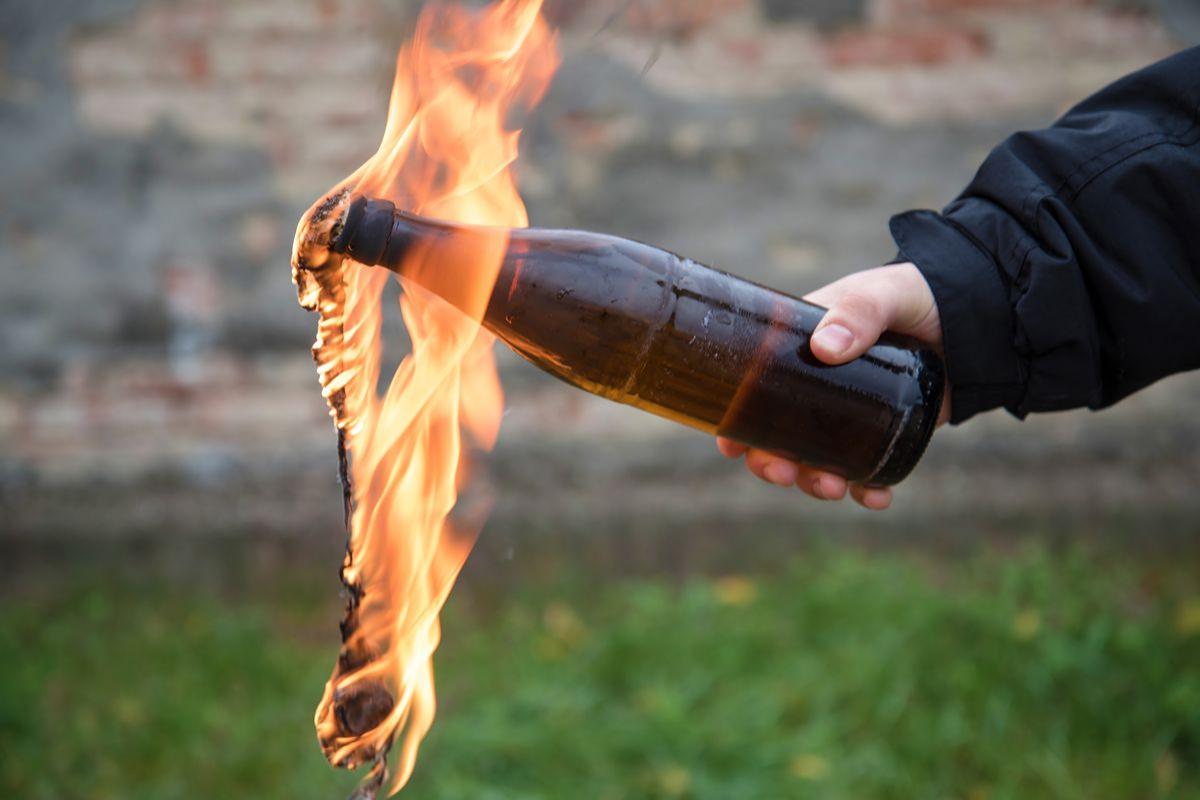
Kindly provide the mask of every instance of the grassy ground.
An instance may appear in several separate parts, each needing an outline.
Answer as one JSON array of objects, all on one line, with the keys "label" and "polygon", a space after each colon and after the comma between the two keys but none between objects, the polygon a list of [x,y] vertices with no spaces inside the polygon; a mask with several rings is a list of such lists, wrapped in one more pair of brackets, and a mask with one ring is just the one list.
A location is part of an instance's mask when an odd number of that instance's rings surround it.
[{"label": "grassy ground", "polygon": [[[442,705],[406,798],[511,798],[1107,798],[1200,797],[1200,576],[1179,565],[1160,567],[1039,551],[935,564],[900,555],[818,550],[767,576],[617,580],[562,576],[525,582],[515,591],[469,587],[452,601],[437,665]],[[331,582],[290,578],[233,591],[182,587],[151,577],[117,581],[84,571],[55,587],[18,591],[0,606],[0,796],[18,798],[335,798],[347,794],[355,779],[326,767],[315,745],[311,715],[335,651]]]}]

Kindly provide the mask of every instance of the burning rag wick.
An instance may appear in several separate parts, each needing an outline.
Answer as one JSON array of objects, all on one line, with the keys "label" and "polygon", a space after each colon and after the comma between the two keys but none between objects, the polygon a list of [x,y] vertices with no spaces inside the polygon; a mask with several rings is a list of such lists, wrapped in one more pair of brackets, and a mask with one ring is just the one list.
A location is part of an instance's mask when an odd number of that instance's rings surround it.
[{"label": "burning rag wick", "polygon": [[[380,394],[382,296],[390,276],[333,250],[353,198],[377,198],[433,217],[507,229],[526,225],[525,211],[511,174],[520,134],[507,124],[539,101],[558,63],[555,38],[540,15],[541,0],[499,0],[481,9],[431,3],[422,10],[412,42],[400,50],[384,136],[376,154],[306,212],[297,229],[291,264],[301,306],[319,314],[313,353],[321,386],[337,429],[338,465],[348,543],[341,571],[347,606],[340,627],[342,645],[315,718],[319,743],[330,763],[342,768],[372,767],[354,798],[372,798],[389,780],[389,752],[398,752],[390,790],[397,791],[411,776],[417,750],[434,717],[432,655],[440,639],[439,615],[483,521],[480,514],[451,513],[471,473],[464,443],[486,450],[495,440],[503,404],[489,337],[478,326],[504,253],[498,237],[475,237],[454,250],[454,299],[449,303],[406,283],[399,305],[413,346],[384,392]],[[415,247],[403,254],[403,275],[447,275],[445,257]]]},{"label": "burning rag wick", "polygon": [[[360,612],[365,592],[355,570],[353,542],[354,489],[349,440],[351,423],[343,377],[356,373],[341,357],[345,342],[345,286],[349,264],[328,249],[329,242],[336,238],[348,192],[336,190],[307,214],[299,228],[292,275],[298,286],[301,306],[321,314],[318,339],[313,349],[335,422],[339,479],[342,489],[344,523],[347,536],[347,551],[339,574],[346,600],[345,614],[339,625],[342,642],[335,674],[350,675],[370,663],[375,656],[365,644],[365,638],[357,636],[361,626]],[[337,758],[340,739],[360,737],[382,724],[392,712],[396,700],[382,681],[366,678],[336,689],[332,704],[335,736],[321,735],[322,748],[331,760]],[[388,777],[387,757],[395,736],[389,735],[380,746],[368,747],[358,753],[340,758],[336,765],[352,768],[370,761],[373,765],[367,778],[357,789],[351,800],[373,799]]]}]

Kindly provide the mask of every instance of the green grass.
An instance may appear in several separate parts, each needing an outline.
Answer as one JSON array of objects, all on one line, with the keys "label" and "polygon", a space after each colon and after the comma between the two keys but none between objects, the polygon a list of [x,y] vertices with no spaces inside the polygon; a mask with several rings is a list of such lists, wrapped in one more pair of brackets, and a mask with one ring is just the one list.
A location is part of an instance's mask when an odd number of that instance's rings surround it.
[{"label": "green grass", "polygon": [[[1200,577],[1189,570],[1042,552],[931,564],[896,554],[858,554],[829,550],[809,554],[775,575],[675,582],[571,576],[526,583],[517,593],[474,590],[452,601],[437,665],[441,708],[405,798],[552,798],[1107,798],[1200,797]],[[69,589],[17,593],[0,606],[0,796],[18,798],[333,798],[346,795],[355,778],[328,768],[316,748],[311,716],[334,655],[334,613],[328,582],[292,580],[241,595],[176,587],[150,577],[120,584],[73,574]]]}]

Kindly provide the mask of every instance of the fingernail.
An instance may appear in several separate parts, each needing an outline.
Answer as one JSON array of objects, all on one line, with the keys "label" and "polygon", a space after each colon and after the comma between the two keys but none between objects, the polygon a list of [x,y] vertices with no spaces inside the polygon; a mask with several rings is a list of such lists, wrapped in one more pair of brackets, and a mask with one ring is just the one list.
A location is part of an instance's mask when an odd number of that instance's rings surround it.
[{"label": "fingernail", "polygon": [[814,333],[812,339],[814,344],[819,343],[821,348],[833,355],[840,355],[849,349],[854,341],[854,335],[848,328],[836,323],[832,323]]},{"label": "fingernail", "polygon": [[827,499],[824,491],[822,485],[820,478],[818,478],[813,481],[812,487],[812,491],[815,496],[820,499]]}]

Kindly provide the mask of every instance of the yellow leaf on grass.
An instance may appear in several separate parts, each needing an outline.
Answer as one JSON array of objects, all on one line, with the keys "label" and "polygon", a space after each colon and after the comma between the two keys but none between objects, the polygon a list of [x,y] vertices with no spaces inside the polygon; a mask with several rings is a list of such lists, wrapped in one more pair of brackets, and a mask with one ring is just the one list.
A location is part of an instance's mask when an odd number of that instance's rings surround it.
[{"label": "yellow leaf on grass", "polygon": [[1191,636],[1200,633],[1200,599],[1194,599],[1184,603],[1177,609],[1175,617],[1175,629],[1181,636]]},{"label": "yellow leaf on grass", "polygon": [[1027,641],[1035,637],[1040,631],[1042,625],[1041,614],[1035,609],[1023,609],[1013,617],[1012,628],[1013,635],[1019,640]]},{"label": "yellow leaf on grass", "polygon": [[820,780],[826,777],[830,771],[830,764],[824,757],[814,754],[801,754],[794,757],[789,764],[789,771],[795,777],[806,780]]},{"label": "yellow leaf on grass", "polygon": [[655,783],[660,792],[665,796],[674,798],[681,797],[688,791],[691,785],[691,775],[684,767],[674,764],[663,766],[655,773]]},{"label": "yellow leaf on grass", "polygon": [[758,591],[756,583],[752,580],[744,576],[731,575],[719,578],[713,582],[713,592],[718,602],[724,605],[741,607],[748,605],[756,599]]}]

